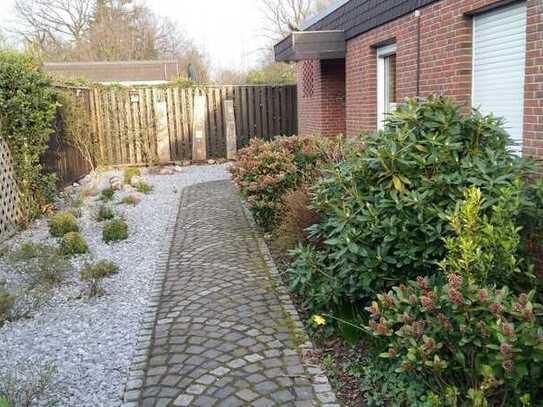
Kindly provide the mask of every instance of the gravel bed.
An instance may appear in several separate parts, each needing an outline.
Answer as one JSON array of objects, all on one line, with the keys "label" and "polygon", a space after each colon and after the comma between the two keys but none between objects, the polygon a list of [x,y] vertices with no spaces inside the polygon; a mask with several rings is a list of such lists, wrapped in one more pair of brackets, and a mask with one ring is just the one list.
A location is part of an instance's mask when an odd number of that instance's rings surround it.
[{"label": "gravel bed", "polygon": [[[76,267],[90,260],[111,260],[118,264],[120,272],[103,283],[106,295],[92,299],[80,294],[84,289],[75,272],[68,279],[65,285],[54,292],[45,305],[39,308],[33,318],[9,323],[0,328],[0,371],[6,371],[22,364],[46,364],[50,362],[57,367],[50,390],[38,405],[79,406],[119,406],[142,315],[146,307],[159,253],[164,247],[163,234],[169,223],[175,221],[181,189],[193,184],[230,178],[225,165],[183,167],[181,172],[171,175],[147,175],[143,178],[154,187],[153,194],[139,195],[142,199],[138,206],[115,205],[116,210],[121,211],[129,226],[130,234],[128,240],[108,246],[102,242],[101,225],[94,220],[94,213],[99,204],[95,198],[86,198],[79,224],[90,249],[91,255],[80,256],[72,260]],[[47,221],[42,219],[36,222],[30,230],[20,233],[8,242],[8,246],[15,247],[27,241],[55,243],[48,235]],[[0,280],[5,279],[10,287],[17,285],[21,277],[0,260]],[[120,200],[127,192],[116,193],[116,201]],[[103,176],[109,178],[111,172]]]}]

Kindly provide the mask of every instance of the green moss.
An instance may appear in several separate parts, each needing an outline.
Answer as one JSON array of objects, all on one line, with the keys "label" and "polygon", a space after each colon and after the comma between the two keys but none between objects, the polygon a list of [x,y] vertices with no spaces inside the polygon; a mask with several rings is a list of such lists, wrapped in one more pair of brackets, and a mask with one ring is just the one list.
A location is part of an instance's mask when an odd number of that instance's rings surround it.
[{"label": "green moss", "polygon": [[107,243],[125,240],[128,238],[128,226],[126,222],[122,219],[114,219],[106,224],[103,229],[103,240]]},{"label": "green moss", "polygon": [[62,254],[66,256],[70,256],[80,254],[84,254],[88,252],[88,247],[84,239],[79,232],[70,232],[63,237],[61,241],[60,248]]},{"label": "green moss", "polygon": [[55,237],[61,237],[70,232],[78,232],[79,230],[77,223],[76,217],[72,213],[68,212],[59,212],[52,217],[49,222],[49,226],[50,234]]}]

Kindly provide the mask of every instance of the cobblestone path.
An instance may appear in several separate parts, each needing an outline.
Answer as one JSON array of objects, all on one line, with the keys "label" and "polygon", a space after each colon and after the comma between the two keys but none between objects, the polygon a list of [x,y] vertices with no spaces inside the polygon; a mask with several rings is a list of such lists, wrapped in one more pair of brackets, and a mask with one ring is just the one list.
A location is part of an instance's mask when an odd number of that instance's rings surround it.
[{"label": "cobblestone path", "polygon": [[255,235],[252,221],[242,206],[235,187],[227,180],[196,185],[183,190],[176,226],[170,233],[171,249],[165,259],[153,294],[151,308],[146,317],[125,393],[125,406],[337,406],[335,397],[326,378],[320,368],[303,365],[298,350],[311,347],[286,291],[283,287],[263,242]]}]

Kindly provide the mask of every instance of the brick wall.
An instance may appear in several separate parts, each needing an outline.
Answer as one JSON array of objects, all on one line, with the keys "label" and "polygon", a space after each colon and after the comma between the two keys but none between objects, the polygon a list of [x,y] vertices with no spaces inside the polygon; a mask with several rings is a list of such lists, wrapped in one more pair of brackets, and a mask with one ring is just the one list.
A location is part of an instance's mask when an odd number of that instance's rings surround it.
[{"label": "brick wall", "polygon": [[[465,14],[498,2],[494,0],[443,0],[421,9],[420,8],[421,48],[420,95],[424,97],[433,94],[445,94],[452,97],[468,111],[471,106],[472,60],[472,19]],[[374,131],[377,125],[377,79],[376,46],[389,41],[395,41],[397,46],[397,90],[399,99],[416,95],[417,16],[410,14],[350,40],[347,45],[346,70],[346,126],[348,135],[354,135],[364,131]],[[525,154],[543,158],[543,2],[539,0],[528,0],[528,38],[525,116]]]},{"label": "brick wall", "polygon": [[346,133],[345,117],[345,60],[326,60],[324,61],[302,61],[297,64],[298,90],[299,128],[299,135],[317,135],[332,136]]}]

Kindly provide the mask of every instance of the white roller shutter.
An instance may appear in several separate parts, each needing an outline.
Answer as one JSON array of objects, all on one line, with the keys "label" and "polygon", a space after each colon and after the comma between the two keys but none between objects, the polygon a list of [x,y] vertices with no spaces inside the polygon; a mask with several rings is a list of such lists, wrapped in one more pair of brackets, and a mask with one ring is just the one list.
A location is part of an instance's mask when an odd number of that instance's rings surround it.
[{"label": "white roller shutter", "polygon": [[520,145],[514,151],[521,151],[523,128],[525,68],[526,52],[526,36],[527,10],[525,1],[494,10],[474,17],[473,36],[473,82],[472,105],[486,114],[491,112],[498,116],[505,118],[507,129],[514,141]]}]

